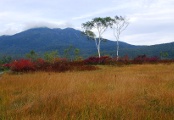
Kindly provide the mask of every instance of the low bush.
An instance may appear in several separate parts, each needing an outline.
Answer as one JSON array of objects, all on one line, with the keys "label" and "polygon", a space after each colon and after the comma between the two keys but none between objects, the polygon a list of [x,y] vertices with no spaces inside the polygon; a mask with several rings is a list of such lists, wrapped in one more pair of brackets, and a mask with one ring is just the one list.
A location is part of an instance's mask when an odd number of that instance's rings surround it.
[{"label": "low bush", "polygon": [[132,60],[129,60],[128,56],[125,56],[123,57],[118,60],[116,58],[112,58],[108,56],[96,57],[90,57],[84,60],[74,61],[68,61],[67,59],[63,58],[55,58],[54,61],[48,62],[50,61],[45,61],[44,59],[40,58],[34,61],[33,61],[29,59],[21,59],[13,61],[13,62],[1,65],[0,64],[0,68],[1,72],[3,70],[10,69],[11,71],[18,72],[22,72],[41,71],[56,72],[75,71],[83,71],[87,70],[89,71],[98,69],[98,67],[92,65],[115,65],[119,66],[131,64],[136,64],[155,63],[164,63],[166,64],[174,62],[174,60],[159,60],[159,58],[157,57],[148,57],[145,55],[141,55],[139,56],[138,56]]},{"label": "low bush", "polygon": [[21,60],[16,60],[9,64],[11,70],[17,72],[22,72],[35,71],[36,70],[35,65],[31,60],[25,59],[19,59]]},{"label": "low bush", "polygon": [[154,56],[155,57],[148,57],[145,55],[141,55],[137,56],[137,57],[133,59],[132,63],[137,64],[150,63],[155,63],[160,62],[158,57]]},{"label": "low bush", "polygon": [[44,61],[44,60],[40,58],[35,61],[33,63],[31,60],[25,59],[16,60],[11,63],[6,65],[6,67],[9,67],[12,71],[17,72],[23,72],[40,71],[53,72],[57,72],[74,71],[78,71],[91,70],[95,70],[98,68],[95,66],[87,65],[82,61],[76,61],[70,62],[63,58],[58,58],[56,59],[52,62]]},{"label": "low bush", "polygon": [[86,64],[84,61],[72,61],[74,62],[69,62],[70,66],[74,66],[71,68],[71,70],[75,71],[73,70],[78,71],[84,71],[89,70],[87,71],[96,70],[98,69],[98,67],[91,65]]},{"label": "low bush", "polygon": [[49,66],[51,66],[51,71],[58,72],[63,72],[68,71],[72,69],[69,63],[70,62],[62,61],[60,62],[55,62]]},{"label": "low bush", "polygon": [[50,64],[52,63],[47,62],[44,60],[40,58],[38,59],[34,62],[36,70],[39,71],[47,71],[51,70]]},{"label": "low bush", "polygon": [[84,60],[84,63],[87,64],[94,64],[92,65],[101,64],[110,64],[111,63],[113,59],[111,57],[107,56],[101,56],[100,58],[98,57],[90,57]]}]

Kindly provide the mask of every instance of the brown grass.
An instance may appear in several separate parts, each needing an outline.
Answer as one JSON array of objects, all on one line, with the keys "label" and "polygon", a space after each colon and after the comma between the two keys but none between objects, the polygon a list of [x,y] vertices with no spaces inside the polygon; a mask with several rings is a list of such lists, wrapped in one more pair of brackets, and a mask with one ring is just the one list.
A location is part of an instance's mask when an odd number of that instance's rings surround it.
[{"label": "brown grass", "polygon": [[40,72],[24,74],[11,74],[7,73],[0,77],[0,120],[71,120],[144,120],[172,120],[174,117],[174,64],[166,65],[161,64],[155,65],[147,65],[133,65],[121,67],[107,66],[98,66],[102,69],[95,71],[72,72],[60,73],[53,73]]}]

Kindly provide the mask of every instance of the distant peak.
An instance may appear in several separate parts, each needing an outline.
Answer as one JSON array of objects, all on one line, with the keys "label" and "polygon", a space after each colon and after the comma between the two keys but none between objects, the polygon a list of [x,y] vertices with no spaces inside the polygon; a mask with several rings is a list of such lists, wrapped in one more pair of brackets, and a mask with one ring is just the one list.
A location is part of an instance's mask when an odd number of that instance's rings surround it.
[{"label": "distant peak", "polygon": [[63,29],[64,30],[76,30],[73,28],[68,28],[70,27]]},{"label": "distant peak", "polygon": [[60,28],[54,28],[42,27],[38,27],[36,28],[32,28],[27,30],[27,31],[30,30],[59,30],[72,31],[76,29],[73,28],[68,28],[70,27],[62,29]]}]

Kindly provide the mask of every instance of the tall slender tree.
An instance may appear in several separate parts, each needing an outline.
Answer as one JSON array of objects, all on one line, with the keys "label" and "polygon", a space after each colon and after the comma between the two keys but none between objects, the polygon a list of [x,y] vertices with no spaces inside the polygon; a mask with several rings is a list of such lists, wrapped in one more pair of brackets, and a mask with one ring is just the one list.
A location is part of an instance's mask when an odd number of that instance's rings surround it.
[{"label": "tall slender tree", "polygon": [[[89,37],[94,39],[95,41],[95,43],[97,48],[98,54],[99,59],[101,55],[100,52],[100,46],[102,39],[102,35],[106,30],[109,26],[110,28],[114,22],[114,20],[112,18],[108,17],[103,18],[99,17],[98,18],[94,18],[92,21],[88,21],[88,22],[82,24],[82,28],[84,29],[84,33]],[[96,29],[98,34],[97,36],[94,32],[91,31],[93,30]]]},{"label": "tall slender tree", "polygon": [[112,26],[114,37],[116,38],[117,44],[117,61],[119,57],[119,44],[120,34],[126,29],[129,24],[128,20],[124,17],[120,16],[119,18],[119,16],[115,16]]}]

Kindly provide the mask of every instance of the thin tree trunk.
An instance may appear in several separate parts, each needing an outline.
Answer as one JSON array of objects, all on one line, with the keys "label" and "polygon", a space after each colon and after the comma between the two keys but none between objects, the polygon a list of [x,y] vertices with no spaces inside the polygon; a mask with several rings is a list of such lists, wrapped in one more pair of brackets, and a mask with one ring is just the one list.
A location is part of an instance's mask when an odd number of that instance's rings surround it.
[{"label": "thin tree trunk", "polygon": [[99,59],[100,57],[100,42],[96,40],[98,39],[96,37],[95,40],[97,50]]},{"label": "thin tree trunk", "polygon": [[100,58],[101,57],[100,52],[100,47],[99,45],[97,49],[98,51],[98,57]]},{"label": "thin tree trunk", "polygon": [[99,40],[98,49],[99,59],[101,57],[100,50],[100,38]]},{"label": "thin tree trunk", "polygon": [[117,62],[119,58],[119,41],[117,39]]},{"label": "thin tree trunk", "polygon": [[[117,42],[116,49],[116,58],[118,62],[119,56],[119,36],[120,34],[117,30],[116,32],[116,28],[114,28],[113,31],[115,37]],[[118,29],[118,28],[117,27],[117,29]]]},{"label": "thin tree trunk", "polygon": [[99,36],[98,41],[99,39],[98,44],[98,53],[100,59],[101,56],[100,51],[100,47],[101,37],[101,33],[99,29],[98,28]]}]

